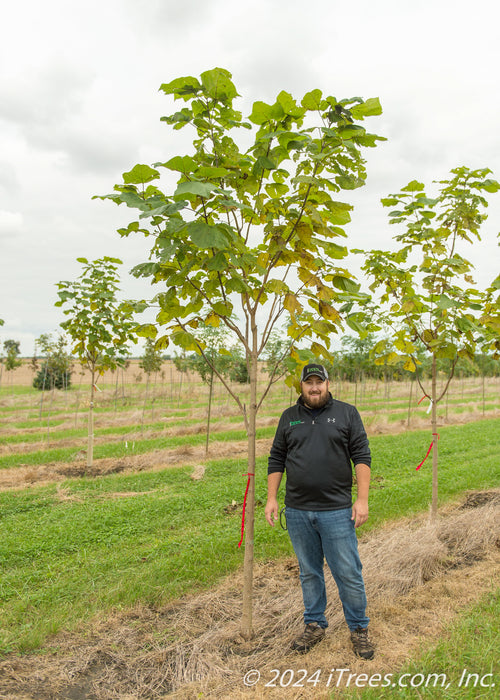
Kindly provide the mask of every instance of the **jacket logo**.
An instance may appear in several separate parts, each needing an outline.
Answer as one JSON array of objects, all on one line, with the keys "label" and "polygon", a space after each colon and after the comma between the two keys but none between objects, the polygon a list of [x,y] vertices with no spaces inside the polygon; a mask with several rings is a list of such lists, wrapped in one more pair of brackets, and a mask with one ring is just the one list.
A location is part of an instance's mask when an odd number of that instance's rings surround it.
[{"label": "jacket logo", "polygon": [[335,423],[335,418],[328,418],[327,421],[329,423]]},{"label": "jacket logo", "polygon": [[300,420],[296,420],[298,421],[290,421],[290,424],[288,425],[293,426],[298,424],[302,424],[304,422]]}]

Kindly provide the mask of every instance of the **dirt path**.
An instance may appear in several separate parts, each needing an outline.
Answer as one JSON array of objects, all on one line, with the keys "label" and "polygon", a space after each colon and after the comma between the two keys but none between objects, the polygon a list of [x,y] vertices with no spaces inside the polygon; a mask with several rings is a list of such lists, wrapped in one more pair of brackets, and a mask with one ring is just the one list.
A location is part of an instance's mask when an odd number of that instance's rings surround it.
[{"label": "dirt path", "polygon": [[[222,442],[211,445],[207,457],[204,445],[196,446],[187,445],[169,450],[155,450],[142,455],[130,456],[118,459],[108,458],[95,460],[92,467],[87,468],[85,461],[82,457],[72,462],[57,462],[14,467],[0,470],[0,491],[38,486],[84,476],[96,477],[114,473],[130,473],[144,471],[160,471],[164,469],[181,466],[197,465],[208,460],[229,458],[236,459],[245,459],[247,454],[247,445],[246,441]],[[272,439],[257,440],[257,456],[268,454]]]}]

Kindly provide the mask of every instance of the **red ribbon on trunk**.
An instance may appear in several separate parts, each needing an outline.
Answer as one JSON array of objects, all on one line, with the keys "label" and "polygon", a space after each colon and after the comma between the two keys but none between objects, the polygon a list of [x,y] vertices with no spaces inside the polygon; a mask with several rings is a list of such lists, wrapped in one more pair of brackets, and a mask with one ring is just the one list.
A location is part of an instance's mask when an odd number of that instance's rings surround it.
[{"label": "red ribbon on trunk", "polygon": [[435,442],[439,439],[439,434],[437,433],[432,433],[434,439],[432,440],[425,456],[421,463],[416,467],[416,470],[419,470],[422,466],[426,460],[430,453],[433,447]]},{"label": "red ribbon on trunk", "polygon": [[243,504],[242,517],[241,532],[241,536],[240,540],[238,544],[238,548],[242,548],[241,547],[243,541],[245,522],[245,514],[247,497],[250,484],[250,478],[255,475],[252,473],[248,473],[245,475],[243,475],[248,477],[247,482],[244,498]]}]

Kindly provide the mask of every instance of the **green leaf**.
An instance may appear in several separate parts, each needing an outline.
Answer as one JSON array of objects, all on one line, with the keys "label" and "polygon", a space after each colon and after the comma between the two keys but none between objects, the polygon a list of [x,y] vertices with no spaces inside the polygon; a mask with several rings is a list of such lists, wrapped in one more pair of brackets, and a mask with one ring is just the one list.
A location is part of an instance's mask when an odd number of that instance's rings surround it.
[{"label": "green leaf", "polygon": [[491,287],[494,289],[499,290],[500,288],[500,275],[498,275],[492,283]]},{"label": "green leaf", "polygon": [[226,168],[210,166],[204,166],[196,169],[196,176],[204,179],[215,178],[223,178],[228,175],[232,175],[232,172]]},{"label": "green leaf", "polygon": [[197,181],[186,181],[178,184],[174,194],[174,199],[181,199],[185,197],[185,195],[192,195],[205,198],[210,197],[211,193],[218,188],[216,184]]},{"label": "green leaf", "polygon": [[287,185],[278,183],[270,183],[265,186],[266,193],[272,198],[278,198],[282,197],[288,193],[289,189]]},{"label": "green leaf", "polygon": [[364,128],[358,125],[350,124],[349,125],[343,126],[338,129],[338,133],[343,140],[348,140],[360,136],[364,135],[366,133]]},{"label": "green leaf", "polygon": [[337,288],[342,290],[346,292],[355,293],[359,291],[360,285],[351,279],[340,275],[336,275],[331,280],[333,285]]},{"label": "green leaf", "polygon": [[343,226],[351,221],[351,217],[350,212],[353,208],[353,206],[342,202],[335,201],[331,201],[325,204],[331,215],[328,218],[329,222],[332,224]]},{"label": "green leaf", "polygon": [[263,124],[269,121],[273,118],[273,107],[265,102],[260,101],[256,101],[253,105],[251,114],[250,114],[249,118],[254,124],[259,125]]},{"label": "green leaf", "polygon": [[325,253],[329,258],[338,259],[342,259],[347,255],[348,251],[347,247],[339,245],[331,241],[318,241],[318,245],[324,249]]},{"label": "green leaf", "polygon": [[192,117],[192,114],[190,110],[186,108],[181,109],[183,110],[177,112],[172,115],[161,117],[159,121],[164,121],[168,124],[173,125],[173,129],[179,130],[189,123]]},{"label": "green leaf", "polygon": [[165,163],[156,165],[162,165],[167,168],[171,170],[180,172],[186,174],[193,172],[197,167],[196,161],[192,158],[188,156],[176,156]]},{"label": "green leaf", "polygon": [[221,272],[227,269],[228,265],[228,261],[225,254],[223,252],[219,251],[215,256],[211,257],[208,261],[203,267],[208,270],[213,271]]},{"label": "green leaf", "polygon": [[222,318],[226,317],[230,317],[233,311],[233,305],[228,301],[227,303],[223,302],[216,302],[212,304],[212,307],[215,313],[216,313]]},{"label": "green leaf", "polygon": [[198,346],[194,335],[182,330],[171,333],[174,344],[188,351],[198,351]]},{"label": "green leaf", "polygon": [[125,184],[143,184],[160,178],[160,173],[156,170],[147,165],[141,164],[136,164],[131,171],[123,173],[123,179]]},{"label": "green leaf", "polygon": [[125,203],[128,207],[140,209],[142,211],[149,211],[149,208],[144,199],[138,195],[136,191],[124,191],[119,196],[120,200]]},{"label": "green leaf", "polygon": [[320,109],[320,105],[322,97],[322,91],[318,89],[315,89],[305,94],[301,102],[302,108],[309,110],[316,110]]},{"label": "green leaf", "polygon": [[464,333],[468,331],[477,331],[479,326],[470,319],[466,317],[460,317],[456,319],[456,325],[459,330]]},{"label": "green leaf", "polygon": [[348,326],[362,337],[367,334],[365,329],[361,323],[359,323],[358,316],[356,313],[351,315],[347,316],[345,320]]},{"label": "green leaf", "polygon": [[435,356],[438,358],[454,359],[457,353],[457,349],[454,344],[450,343],[446,343],[438,348],[435,352]]},{"label": "green leaf", "polygon": [[275,279],[270,279],[266,284],[265,288],[267,292],[278,294],[289,293],[289,288],[287,284],[281,280]]},{"label": "green leaf", "polygon": [[256,161],[253,168],[253,174],[260,174],[262,170],[274,170],[277,166],[271,159],[266,156],[259,156]]},{"label": "green leaf", "polygon": [[167,94],[174,94],[176,99],[181,96],[186,100],[195,95],[200,90],[201,86],[197,78],[190,76],[185,77],[180,77],[175,79],[169,83],[165,83],[161,85],[160,90]]},{"label": "green leaf", "polygon": [[458,306],[456,305],[458,304],[448,297],[446,295],[442,294],[439,298],[437,303],[437,307],[440,309],[446,309],[450,308]]},{"label": "green leaf", "polygon": [[212,248],[221,249],[227,248],[228,242],[224,233],[218,226],[212,226],[201,221],[197,222],[189,222],[186,227],[193,243],[200,249],[208,249]]},{"label": "green leaf", "polygon": [[285,91],[281,91],[277,97],[277,103],[279,104],[285,115],[289,115],[297,118],[301,117],[304,113],[304,109],[300,108],[296,103],[291,94],[290,94]]},{"label": "green leaf", "polygon": [[145,324],[137,326],[135,329],[136,334],[141,337],[150,338],[156,338],[157,333],[157,329],[155,325],[150,323],[151,324]]},{"label": "green leaf", "polygon": [[338,185],[341,189],[350,190],[356,189],[364,184],[364,180],[354,175],[345,175],[345,174],[336,178],[335,180]]},{"label": "green leaf", "polygon": [[351,113],[353,118],[362,120],[364,117],[371,116],[377,116],[382,114],[382,109],[379,98],[370,98],[360,104],[356,105],[351,108]]},{"label": "green leaf", "polygon": [[404,187],[402,189],[403,192],[419,192],[424,190],[424,184],[421,183],[415,180],[413,180]]},{"label": "green leaf", "polygon": [[230,101],[238,95],[237,91],[231,79],[232,75],[228,70],[221,68],[215,68],[211,70],[203,72],[200,77],[204,88],[209,97],[225,102]]},{"label": "green leaf", "polygon": [[500,188],[500,183],[494,180],[488,179],[487,179],[482,182],[482,189],[484,189],[488,192],[492,193],[496,193]]}]

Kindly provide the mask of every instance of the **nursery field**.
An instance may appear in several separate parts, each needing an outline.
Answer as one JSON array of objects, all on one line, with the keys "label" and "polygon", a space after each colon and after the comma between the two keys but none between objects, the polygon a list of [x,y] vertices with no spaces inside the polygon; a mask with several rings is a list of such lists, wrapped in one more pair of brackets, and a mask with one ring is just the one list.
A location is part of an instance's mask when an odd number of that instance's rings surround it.
[{"label": "nursery field", "polygon": [[[331,381],[333,396],[357,405],[366,425],[373,454],[370,518],[359,534],[377,653],[372,663],[361,662],[352,655],[332,586],[329,594],[330,632],[316,650],[299,659],[287,650],[289,641],[301,626],[301,604],[297,570],[286,533],[265,523],[266,459],[280,413],[297,396],[282,384],[274,386],[258,414],[256,487],[255,578],[255,639],[245,643],[238,635],[243,549],[238,549],[246,478],[246,438],[242,416],[219,384],[215,385],[207,440],[208,386],[166,362],[162,372],[148,379],[134,363],[124,372],[102,378],[96,398],[93,466],[86,466],[88,389],[84,375],[68,391],[38,392],[22,377],[3,377],[0,397],[0,699],[29,698],[140,698],[331,697],[335,694],[389,697],[389,674],[393,680],[405,673],[418,681],[393,688],[398,697],[443,697],[441,688],[421,683],[419,676],[449,672],[447,697],[494,697],[491,684],[496,668],[500,526],[500,378],[455,379],[439,409],[440,518],[429,525],[427,513],[431,489],[431,457],[417,470],[429,447],[431,430],[427,403],[415,383]],[[248,688],[242,679],[251,669],[259,669],[260,681]],[[480,680],[458,683],[463,667]],[[372,684],[355,683],[356,674],[368,674]],[[331,673],[344,667],[354,675],[348,683],[346,674]]]}]

